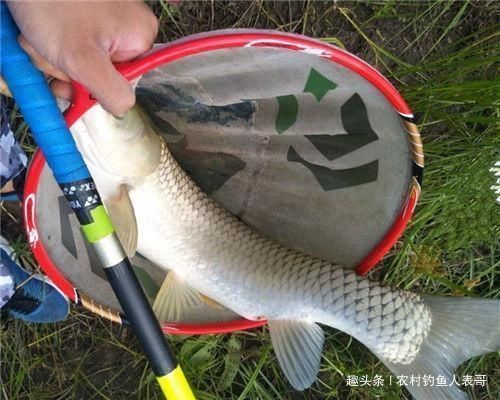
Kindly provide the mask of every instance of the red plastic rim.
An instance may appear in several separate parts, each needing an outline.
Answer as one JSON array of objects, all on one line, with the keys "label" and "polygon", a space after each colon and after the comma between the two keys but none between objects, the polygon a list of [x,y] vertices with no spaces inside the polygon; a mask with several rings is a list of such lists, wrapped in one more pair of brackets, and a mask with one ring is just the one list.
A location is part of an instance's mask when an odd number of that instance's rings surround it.
[{"label": "red plastic rim", "polygon": [[[234,31],[223,31],[191,36],[159,47],[145,54],[141,58],[131,62],[117,65],[117,69],[130,81],[158,67],[187,56],[213,50],[242,47],[263,47],[278,48],[313,54],[339,64],[359,74],[377,88],[387,99],[398,113],[407,120],[411,120],[413,116],[407,104],[391,83],[370,65],[348,52],[336,47],[304,36],[270,31]],[[39,179],[45,163],[44,155],[39,150],[33,158],[27,176],[23,203],[25,227],[31,248],[37,260],[44,271],[61,290],[74,302],[78,302],[78,295],[75,287],[51,260],[39,238],[36,217],[36,196]],[[420,182],[415,177],[409,195],[399,215],[389,231],[356,268],[356,272],[363,275],[369,272],[389,250],[401,236],[414,211],[420,192]],[[264,325],[266,321],[252,321],[244,319],[231,321],[203,324],[183,324],[163,323],[163,329],[166,333],[179,334],[202,334],[225,333],[233,331],[249,329]],[[96,102],[80,84],[74,83],[73,103],[65,114],[66,121],[69,127],[84,114]]]}]

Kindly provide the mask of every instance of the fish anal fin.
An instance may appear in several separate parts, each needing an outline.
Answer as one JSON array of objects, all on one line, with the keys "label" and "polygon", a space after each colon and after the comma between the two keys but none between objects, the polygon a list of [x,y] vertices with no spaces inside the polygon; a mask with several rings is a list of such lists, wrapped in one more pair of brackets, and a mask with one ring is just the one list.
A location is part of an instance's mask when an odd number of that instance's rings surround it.
[{"label": "fish anal fin", "polygon": [[137,249],[138,229],[135,214],[132,203],[130,199],[126,185],[120,185],[118,193],[114,196],[109,198],[104,201],[106,208],[115,228],[117,234],[128,257],[132,257],[136,253]]},{"label": "fish anal fin", "polygon": [[315,323],[303,321],[291,320],[272,320],[268,322],[273,347],[280,365],[290,384],[297,390],[303,390],[311,385],[315,380],[319,369],[324,340],[324,333],[321,327]]}]

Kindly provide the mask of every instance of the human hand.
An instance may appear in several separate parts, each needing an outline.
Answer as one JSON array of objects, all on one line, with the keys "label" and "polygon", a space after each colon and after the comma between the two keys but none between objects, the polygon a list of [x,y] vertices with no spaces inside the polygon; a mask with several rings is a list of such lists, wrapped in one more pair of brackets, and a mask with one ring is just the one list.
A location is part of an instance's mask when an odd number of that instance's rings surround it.
[{"label": "human hand", "polygon": [[41,70],[55,78],[50,84],[56,96],[67,99],[71,97],[70,79],[76,80],[87,88],[92,96],[96,98],[106,110],[116,115],[122,115],[135,104],[135,96],[130,83],[117,72],[112,63],[131,60],[151,48],[158,29],[157,19],[147,5],[140,1],[130,1],[48,2],[19,2],[9,1],[8,6],[22,34],[20,43]]}]

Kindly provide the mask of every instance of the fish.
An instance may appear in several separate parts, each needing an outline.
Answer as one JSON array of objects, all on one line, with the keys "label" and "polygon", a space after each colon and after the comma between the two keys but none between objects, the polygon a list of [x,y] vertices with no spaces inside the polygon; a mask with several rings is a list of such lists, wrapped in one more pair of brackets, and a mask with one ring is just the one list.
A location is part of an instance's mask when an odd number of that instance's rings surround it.
[{"label": "fish", "polygon": [[[466,359],[500,349],[500,300],[468,297],[440,297],[391,288],[359,276],[353,271],[286,247],[263,236],[219,205],[200,189],[179,165],[171,154],[167,145],[145,112],[136,105],[121,118],[114,117],[97,105],[86,112],[70,129],[88,166],[126,252],[131,255],[137,252],[163,268],[170,270],[155,300],[154,311],[160,320],[171,320],[182,316],[183,309],[208,298],[250,320],[267,319],[274,352],[284,374],[295,389],[304,390],[316,380],[325,339],[323,325],[341,330],[361,342],[372,352],[396,375],[441,375],[451,382],[456,367]],[[466,394],[454,383],[450,386],[407,386],[414,399],[467,399]]]}]

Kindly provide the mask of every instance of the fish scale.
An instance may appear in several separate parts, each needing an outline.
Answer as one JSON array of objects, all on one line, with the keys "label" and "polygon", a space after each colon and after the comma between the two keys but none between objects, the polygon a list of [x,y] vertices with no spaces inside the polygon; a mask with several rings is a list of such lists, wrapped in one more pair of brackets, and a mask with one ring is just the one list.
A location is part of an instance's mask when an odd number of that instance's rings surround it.
[{"label": "fish scale", "polygon": [[[410,296],[399,290],[394,291],[363,279],[350,270],[345,270],[326,261],[317,259],[286,248],[262,237],[205,195],[180,168],[170,154],[166,145],[162,144],[160,163],[156,171],[130,193],[131,201],[140,205],[153,191],[164,205],[162,214],[151,220],[148,213],[140,211],[140,207],[135,207],[139,226],[155,226],[150,232],[162,231],[162,237],[185,237],[184,244],[177,240],[170,240],[159,249],[153,237],[140,230],[140,252],[158,264],[168,266],[183,276],[196,276],[203,285],[190,281],[191,285],[208,296],[248,318],[289,319],[299,315],[309,320],[341,328],[374,348],[378,355],[391,362],[409,363],[413,360],[430,327],[430,314],[419,296]],[[422,318],[426,322],[420,325],[414,323],[416,318]],[[191,224],[186,228],[184,221]]]},{"label": "fish scale", "polygon": [[[102,195],[112,219],[117,221],[117,233],[130,255],[137,250],[161,267],[173,270],[175,274],[168,274],[156,297],[154,307],[160,319],[168,321],[182,320],[182,306],[191,307],[202,299],[194,289],[247,318],[266,318],[277,360],[292,386],[300,390],[308,388],[314,381],[318,373],[325,336],[318,322],[339,329],[355,337],[373,351],[396,376],[418,375],[441,376],[448,382],[452,382],[454,370],[466,359],[500,349],[500,301],[493,299],[418,295],[401,290],[395,290],[363,279],[352,272],[302,253],[288,249],[261,236],[207,197],[174,161],[165,145],[140,108],[134,107],[122,118],[116,119],[98,106],[94,106],[72,126],[72,132]],[[463,400],[468,398],[456,383],[444,386],[406,386],[411,394],[419,400]]]}]

